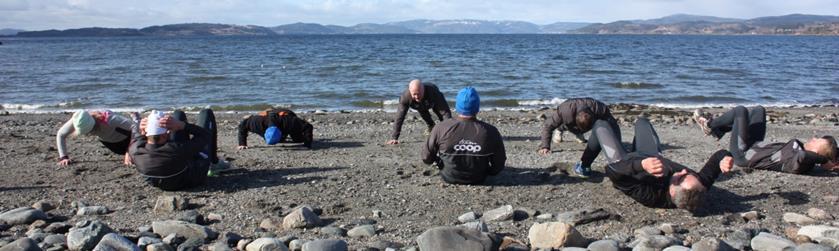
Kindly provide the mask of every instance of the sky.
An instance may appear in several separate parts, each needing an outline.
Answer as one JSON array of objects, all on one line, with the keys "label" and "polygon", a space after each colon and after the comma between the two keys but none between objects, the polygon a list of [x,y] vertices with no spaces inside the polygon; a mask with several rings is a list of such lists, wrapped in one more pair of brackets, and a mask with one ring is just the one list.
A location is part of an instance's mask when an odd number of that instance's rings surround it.
[{"label": "sky", "polygon": [[224,0],[0,0],[0,28],[12,28],[29,30],[62,29],[88,27],[139,28],[156,25],[197,22],[271,26],[299,22],[344,25],[352,25],[360,23],[382,23],[415,19],[457,19],[516,20],[545,24],[561,21],[586,22],[610,22],[619,20],[656,18],[679,13],[738,18],[749,18],[797,13],[827,15],[839,15],[839,0],[412,0]]}]

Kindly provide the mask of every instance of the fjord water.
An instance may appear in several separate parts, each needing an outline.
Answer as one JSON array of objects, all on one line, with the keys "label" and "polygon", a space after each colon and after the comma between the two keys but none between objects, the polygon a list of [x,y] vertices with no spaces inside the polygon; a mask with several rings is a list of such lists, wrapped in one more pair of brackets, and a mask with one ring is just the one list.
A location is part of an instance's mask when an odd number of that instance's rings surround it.
[{"label": "fjord water", "polygon": [[84,108],[107,108],[114,109],[214,107],[223,110],[258,110],[270,105],[280,105],[300,109],[377,109],[394,101],[413,77],[438,84],[451,102],[459,88],[472,85],[479,90],[484,107],[523,107],[555,104],[565,98],[589,96],[610,102],[687,106],[749,104],[782,105],[839,104],[839,37],[782,36],[663,36],[617,35],[330,35],[323,36],[225,37],[157,37],[4,39],[0,51],[0,101],[7,110],[50,111]]}]

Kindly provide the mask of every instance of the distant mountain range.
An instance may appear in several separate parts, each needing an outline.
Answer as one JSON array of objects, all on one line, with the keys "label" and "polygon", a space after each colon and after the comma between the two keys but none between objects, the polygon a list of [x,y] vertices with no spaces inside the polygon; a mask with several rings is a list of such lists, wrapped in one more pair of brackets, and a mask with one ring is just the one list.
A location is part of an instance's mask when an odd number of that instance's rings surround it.
[{"label": "distant mountain range", "polygon": [[36,37],[105,36],[225,36],[246,35],[261,36],[284,35],[375,34],[719,34],[723,35],[736,34],[839,35],[839,16],[826,16],[797,14],[749,19],[740,19],[678,14],[655,19],[641,20],[627,20],[608,23],[562,22],[544,25],[539,25],[522,21],[493,21],[466,19],[450,20],[429,20],[423,19],[379,24],[373,23],[364,23],[351,26],[325,25],[313,23],[295,23],[269,27],[245,25],[194,23],[153,26],[140,29],[120,28],[87,28],[63,30],[26,31],[10,29],[0,29],[0,36]]}]

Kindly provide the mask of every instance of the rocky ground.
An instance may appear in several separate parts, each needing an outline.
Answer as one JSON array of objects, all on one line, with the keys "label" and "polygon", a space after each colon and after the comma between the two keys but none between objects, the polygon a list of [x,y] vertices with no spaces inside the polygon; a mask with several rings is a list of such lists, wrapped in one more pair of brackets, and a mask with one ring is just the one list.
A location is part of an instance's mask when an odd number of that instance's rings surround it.
[{"label": "rocky ground", "polygon": [[[836,173],[817,171],[806,176],[764,171],[744,172],[739,170],[720,178],[710,191],[705,208],[695,216],[682,210],[646,208],[620,193],[603,174],[603,157],[594,162],[595,175],[587,181],[566,176],[562,169],[578,159],[584,146],[573,141],[560,143],[549,158],[536,154],[543,111],[484,111],[478,117],[497,126],[505,138],[508,160],[506,170],[479,187],[443,184],[435,169],[420,163],[419,154],[425,125],[413,114],[404,125],[402,145],[386,146],[394,114],[381,112],[313,112],[300,115],[314,124],[316,141],[312,151],[295,145],[266,146],[253,134],[249,140],[252,149],[236,151],[236,123],[243,114],[218,114],[220,155],[241,169],[210,178],[206,186],[180,192],[164,192],[143,183],[135,168],[126,166],[92,137],[71,138],[68,147],[75,164],[65,168],[56,167],[55,133],[69,114],[7,114],[0,117],[0,213],[0,222],[0,250],[14,250],[27,245],[39,245],[45,249],[90,249],[97,244],[123,248],[140,242],[150,251],[179,246],[179,250],[202,249],[246,248],[244,240],[260,239],[251,248],[291,245],[293,250],[314,239],[337,239],[345,242],[310,242],[308,250],[348,245],[353,250],[402,249],[444,242],[438,239],[461,230],[434,227],[466,225],[489,233],[471,232],[457,233],[478,244],[504,245],[508,249],[563,245],[585,247],[596,240],[592,251],[615,246],[658,251],[666,246],[681,245],[701,249],[716,245],[759,249],[819,241],[822,245],[805,244],[799,248],[837,247],[837,211],[839,178]],[[630,141],[633,133],[630,123],[643,111],[652,119],[664,145],[664,156],[692,167],[700,167],[711,153],[727,145],[728,136],[719,141],[706,137],[689,120],[690,111],[619,104],[612,109],[621,122],[624,142]],[[767,140],[785,142],[791,138],[806,139],[814,135],[829,134],[839,137],[839,107],[809,107],[805,108],[770,108]],[[431,229],[422,239],[427,243],[417,243],[418,236]]]}]

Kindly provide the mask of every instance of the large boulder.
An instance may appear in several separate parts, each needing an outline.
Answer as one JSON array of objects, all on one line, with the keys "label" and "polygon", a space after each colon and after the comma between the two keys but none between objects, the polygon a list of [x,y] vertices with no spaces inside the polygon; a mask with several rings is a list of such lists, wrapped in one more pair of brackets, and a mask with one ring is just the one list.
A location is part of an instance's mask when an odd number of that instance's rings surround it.
[{"label": "large boulder", "polygon": [[92,221],[82,221],[78,223],[72,228],[69,231],[67,235],[67,245],[70,250],[90,250],[94,248],[105,235],[114,232],[109,227],[100,221],[96,220]]},{"label": "large boulder", "polygon": [[348,251],[348,246],[346,242],[342,240],[326,239],[318,239],[320,240],[315,240],[305,243],[302,247],[302,251]]},{"label": "large boulder", "polygon": [[475,230],[471,230],[459,227],[436,227],[425,231],[417,239],[418,246],[420,251],[494,251],[493,242],[489,235]]},{"label": "large boulder", "polygon": [[759,251],[783,251],[796,248],[796,244],[792,241],[777,235],[771,234],[765,232],[761,232],[751,240],[751,246],[752,250]]},{"label": "large boulder", "polygon": [[311,227],[315,227],[321,224],[321,221],[319,217],[307,207],[301,207],[292,211],[284,217],[283,222],[283,227],[286,229],[302,228]]},{"label": "large boulder", "polygon": [[152,223],[152,228],[153,232],[161,236],[167,236],[171,234],[175,234],[186,239],[192,239],[211,240],[217,237],[218,233],[207,227],[191,223],[180,221],[168,220],[166,221],[156,221]]},{"label": "large boulder", "polygon": [[124,237],[114,233],[109,233],[104,236],[95,247],[92,251],[140,251],[139,247],[129,240]]},{"label": "large boulder", "polygon": [[43,211],[29,207],[22,207],[3,212],[0,216],[0,223],[11,225],[25,224],[29,224],[37,220],[45,220],[49,218]]},{"label": "large boulder", "polygon": [[16,240],[15,241],[1,247],[0,246],[0,251],[42,251],[42,250],[35,241],[29,238],[24,237]]},{"label": "large boulder", "polygon": [[805,226],[798,230],[797,234],[809,237],[812,240],[821,244],[829,246],[835,248],[839,249],[839,227],[836,227],[824,225],[811,225],[809,226]]},{"label": "large boulder", "polygon": [[275,238],[259,238],[250,243],[246,246],[245,251],[289,251],[288,247],[279,239]]},{"label": "large boulder", "polygon": [[571,224],[559,222],[549,222],[545,223],[535,223],[530,229],[528,235],[532,248],[553,249],[557,249],[565,247],[586,247],[587,241]]}]

